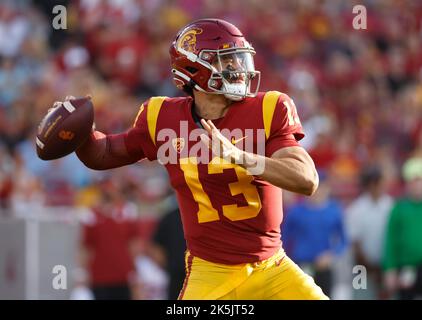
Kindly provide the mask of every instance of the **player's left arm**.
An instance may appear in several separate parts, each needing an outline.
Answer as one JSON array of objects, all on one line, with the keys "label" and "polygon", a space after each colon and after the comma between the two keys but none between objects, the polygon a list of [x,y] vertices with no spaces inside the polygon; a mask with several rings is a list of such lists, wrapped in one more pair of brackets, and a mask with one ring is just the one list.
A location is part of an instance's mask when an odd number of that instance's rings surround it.
[{"label": "player's left arm", "polygon": [[283,93],[279,93],[276,105],[272,114],[263,108],[263,112],[264,118],[270,118],[271,126],[266,128],[268,136],[265,147],[265,155],[255,155],[246,153],[243,167],[250,169],[251,164],[258,163],[261,170],[258,176],[274,185],[286,190],[306,195],[311,195],[316,191],[319,182],[318,175],[313,160],[304,148],[299,145],[299,141],[305,136],[302,127],[296,107],[292,99],[287,95]]},{"label": "player's left arm", "polygon": [[318,174],[312,159],[306,151],[306,150],[299,146],[283,147],[276,151],[271,157],[267,157],[250,153],[244,152],[245,161],[243,161],[240,165],[246,169],[253,168],[260,162],[264,164],[263,169],[263,173],[258,176],[276,186],[289,191],[306,195],[312,195],[317,189],[319,182]]},{"label": "player's left arm", "polygon": [[[260,155],[246,152],[232,145],[230,141],[223,136],[211,121],[202,120],[203,127],[207,130],[211,140],[205,135],[201,135],[202,140],[210,145],[213,150],[214,154],[222,154],[224,158],[228,159],[246,169],[252,174],[276,186],[289,191],[306,195],[312,195],[316,190],[319,184],[319,180],[315,165],[312,159],[305,149],[300,146],[298,142],[304,136],[300,122],[295,107],[290,98],[286,95],[281,95],[277,103],[272,120],[271,130],[266,145],[266,155]],[[285,101],[289,102],[287,107]]]},{"label": "player's left arm", "polygon": [[283,138],[283,145],[293,144],[289,146],[281,148],[273,153],[271,157],[264,156],[246,152],[232,145],[230,141],[225,137],[219,131],[210,120],[201,120],[203,126],[208,132],[212,138],[211,141],[206,135],[201,135],[202,140],[210,146],[216,154],[222,154],[225,158],[229,158],[233,162],[247,169],[253,169],[259,166],[263,168],[262,172],[258,176],[263,179],[276,186],[289,191],[311,196],[317,189],[319,182],[318,175],[313,160],[303,147],[293,145],[295,142],[293,135]]}]

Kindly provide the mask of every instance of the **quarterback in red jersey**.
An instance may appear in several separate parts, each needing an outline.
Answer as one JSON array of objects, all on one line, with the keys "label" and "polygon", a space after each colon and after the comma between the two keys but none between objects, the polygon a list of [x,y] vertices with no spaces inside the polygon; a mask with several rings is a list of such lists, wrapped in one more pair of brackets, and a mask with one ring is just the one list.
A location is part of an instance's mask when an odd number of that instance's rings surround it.
[{"label": "quarterback in red jersey", "polygon": [[187,246],[186,259],[186,278],[179,299],[327,299],[319,287],[285,255],[280,242],[280,225],[282,221],[282,189],[307,195],[313,194],[318,185],[318,177],[313,161],[298,142],[304,135],[293,100],[285,94],[275,91],[259,92],[260,72],[255,70],[253,59],[255,52],[236,26],[220,19],[202,19],[189,24],[178,33],[170,48],[173,75],[176,86],[189,96],[177,98],[152,97],[141,105],[132,128],[121,134],[107,135],[95,130],[83,145],[76,150],[77,156],[89,168],[103,170],[135,163],[145,158],[157,160],[165,166],[178,199]]}]

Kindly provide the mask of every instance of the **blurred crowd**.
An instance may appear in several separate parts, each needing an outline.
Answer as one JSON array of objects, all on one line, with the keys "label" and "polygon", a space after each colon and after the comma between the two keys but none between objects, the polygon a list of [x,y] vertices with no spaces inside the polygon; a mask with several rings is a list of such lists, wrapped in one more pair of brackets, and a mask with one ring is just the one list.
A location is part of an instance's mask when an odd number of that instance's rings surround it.
[{"label": "blurred crowd", "polygon": [[[145,161],[133,166],[111,170],[106,175],[86,169],[73,154],[57,161],[43,162],[36,157],[34,139],[38,124],[54,101],[60,101],[67,95],[79,96],[92,95],[97,129],[107,133],[120,132],[131,126],[141,102],[153,95],[175,96],[180,94],[171,82],[168,48],[178,30],[192,20],[204,17],[216,17],[230,21],[242,30],[256,50],[255,65],[262,74],[261,91],[276,90],[288,93],[295,101],[306,135],[303,145],[311,154],[321,175],[325,176],[330,188],[329,196],[338,203],[341,220],[361,195],[367,186],[362,180],[368,168],[373,168],[382,179],[382,194],[389,197],[391,204],[381,208],[389,214],[394,202],[408,194],[402,174],[403,163],[410,158],[422,157],[422,1],[378,0],[359,1],[257,0],[118,0],[35,1],[25,0],[0,2],[0,207],[5,212],[26,212],[45,206],[95,206],[103,193],[102,182],[109,175],[113,176],[119,199],[138,217],[158,223],[158,219],[174,207],[166,174],[158,164]],[[367,30],[353,30],[353,5],[360,3],[367,7]],[[64,5],[67,10],[66,29],[54,29],[52,7],[56,4]],[[304,203],[302,199],[286,193],[286,211]],[[362,233],[351,227],[351,241],[363,237]],[[145,239],[151,237],[153,227],[140,229]],[[340,248],[353,245],[345,239]],[[308,204],[311,208],[318,208],[318,203]]]}]

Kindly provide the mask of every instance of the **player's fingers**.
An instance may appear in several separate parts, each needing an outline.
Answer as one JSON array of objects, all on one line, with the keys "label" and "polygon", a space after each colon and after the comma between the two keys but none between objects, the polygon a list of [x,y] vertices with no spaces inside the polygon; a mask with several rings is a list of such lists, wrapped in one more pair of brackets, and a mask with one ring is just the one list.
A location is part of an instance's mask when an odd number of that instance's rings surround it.
[{"label": "player's fingers", "polygon": [[216,134],[213,134],[212,138],[213,150],[216,155],[220,157],[223,155],[223,151],[225,150],[224,141],[224,136]]},{"label": "player's fingers", "polygon": [[219,129],[215,127],[215,126],[211,120],[208,120],[208,123],[211,128],[213,135],[215,135],[222,143],[226,140],[227,140],[225,136],[221,133]]},{"label": "player's fingers", "polygon": [[74,98],[76,97],[69,95],[65,97],[65,101],[70,101],[68,100],[76,99]]},{"label": "player's fingers", "polygon": [[221,133],[217,132],[219,131],[212,130],[211,135],[212,140],[216,142],[217,143],[221,144],[223,143],[223,139]]},{"label": "player's fingers", "polygon": [[231,144],[231,142],[226,139],[226,140],[222,142],[222,144],[223,148],[228,149],[235,149],[236,147]]},{"label": "player's fingers", "polygon": [[211,120],[208,120],[207,122],[209,126],[212,130],[219,131],[215,126]]},{"label": "player's fingers", "polygon": [[201,123],[205,130],[210,134],[212,134],[212,130],[210,126],[208,124],[205,119],[201,119]]},{"label": "player's fingers", "polygon": [[207,123],[211,129],[213,134],[214,135],[220,139],[218,140],[223,140],[224,138],[224,137],[221,133],[219,129],[215,127],[215,126],[211,120],[208,120]]},{"label": "player's fingers", "polygon": [[201,137],[201,138],[204,142],[207,141],[214,154],[218,157],[222,155],[223,151],[223,146],[224,144],[226,139],[221,133],[215,126],[211,120],[205,121],[207,120],[202,119],[201,122],[203,126],[207,131],[211,137],[212,141],[207,135],[207,140],[206,140]]},{"label": "player's fingers", "polygon": [[223,158],[227,159],[228,157],[229,159],[232,153],[232,150],[228,148],[224,148],[223,146],[222,151]]},{"label": "player's fingers", "polygon": [[210,136],[203,134],[200,135],[201,141],[208,146],[208,148],[212,150],[213,154],[218,157],[221,153],[221,141],[212,133],[211,132]]},{"label": "player's fingers", "polygon": [[52,107],[48,109],[47,113],[50,113],[51,112],[60,105],[63,103],[60,101],[56,101],[54,102]]},{"label": "player's fingers", "polygon": [[206,135],[205,134],[201,134],[200,137],[202,142],[206,145],[207,145],[208,148],[212,148],[211,142],[210,138]]},{"label": "player's fingers", "polygon": [[85,97],[89,99],[92,99],[92,95],[91,94],[87,94]]}]

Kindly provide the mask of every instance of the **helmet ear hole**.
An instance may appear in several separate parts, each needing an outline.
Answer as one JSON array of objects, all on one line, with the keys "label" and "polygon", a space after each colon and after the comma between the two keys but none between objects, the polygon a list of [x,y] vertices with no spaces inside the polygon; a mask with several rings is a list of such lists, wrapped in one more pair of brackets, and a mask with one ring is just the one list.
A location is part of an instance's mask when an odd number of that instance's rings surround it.
[{"label": "helmet ear hole", "polygon": [[189,72],[189,73],[194,74],[198,71],[198,69],[190,66],[188,66],[184,68]]}]

